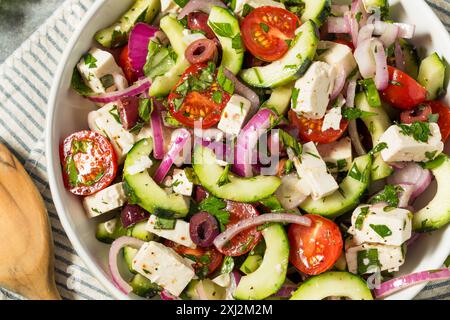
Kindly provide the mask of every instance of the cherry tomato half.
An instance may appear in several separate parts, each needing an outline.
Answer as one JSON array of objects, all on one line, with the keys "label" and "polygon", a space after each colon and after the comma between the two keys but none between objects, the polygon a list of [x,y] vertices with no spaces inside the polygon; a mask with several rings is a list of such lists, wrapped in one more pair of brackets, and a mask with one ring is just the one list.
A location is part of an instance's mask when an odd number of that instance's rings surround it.
[{"label": "cherry tomato half", "polygon": [[425,88],[423,87],[411,77],[405,73],[391,66],[388,66],[389,78],[389,86],[381,92],[382,98],[396,108],[404,110],[410,110],[422,103],[426,100],[427,92]]},{"label": "cherry tomato half", "polygon": [[242,37],[246,48],[256,57],[264,61],[270,62],[278,60],[288,51],[289,47],[287,41],[294,39],[295,35],[295,30],[299,27],[301,23],[298,17],[294,14],[284,9],[270,6],[264,6],[255,9],[243,19],[241,25]]},{"label": "cherry tomato half", "polygon": [[193,267],[197,274],[201,273],[204,276],[211,274],[222,264],[223,256],[215,247],[203,248],[198,247],[194,249],[181,245],[169,240],[165,240],[164,243],[166,246],[172,248],[176,252],[181,255],[193,261],[194,262]]},{"label": "cherry tomato half", "polygon": [[429,121],[429,117],[432,113],[432,111],[431,106],[425,104],[421,104],[423,105],[420,105],[416,108],[412,110],[406,110],[402,112],[401,111],[400,117],[401,123],[410,124],[417,121],[422,122],[427,122]]},{"label": "cherry tomato half", "polygon": [[288,234],[290,245],[290,261],[297,269],[306,274],[311,275],[316,275],[326,271],[332,267],[342,253],[343,245],[342,236],[338,226],[332,221],[318,215],[308,214],[304,216],[312,219],[312,225],[308,227],[301,225],[293,224],[289,227]]},{"label": "cherry tomato half", "polygon": [[450,134],[450,111],[449,107],[440,101],[433,101],[428,103],[430,104],[433,114],[437,114],[439,115],[438,124],[439,125],[442,137],[442,141],[445,142],[448,138]]},{"label": "cherry tomato half", "polygon": [[131,60],[129,58],[129,49],[127,44],[122,50],[119,59],[119,65],[123,70],[126,78],[130,84],[131,84],[138,80],[137,75],[131,64]]},{"label": "cherry tomato half", "polygon": [[[170,112],[174,118],[186,126],[193,128],[196,121],[202,121],[202,128],[206,129],[218,123],[221,117],[222,111],[230,99],[230,95],[222,89],[216,80],[216,70],[212,76],[212,83],[206,84],[202,79],[209,77],[204,72],[208,73],[209,68],[207,63],[199,63],[189,67],[182,76],[180,80],[168,97],[169,107]],[[197,83],[191,87],[189,84],[193,82]]]},{"label": "cherry tomato half", "polygon": [[64,182],[67,189],[74,194],[86,196],[93,194],[107,187],[115,178],[117,171],[117,159],[113,147],[107,138],[94,131],[80,131],[69,136],[60,144],[60,158],[62,165]]},{"label": "cherry tomato half", "polygon": [[[257,230],[257,226],[243,231],[231,239],[228,244],[218,250],[225,255],[230,256],[240,256],[245,254],[252,250],[261,239],[262,235],[260,231]],[[229,223],[226,225],[226,229],[238,223],[242,220],[254,217],[259,216],[259,212],[253,205],[246,203],[242,203],[230,201],[227,201],[226,211],[230,213]]]},{"label": "cherry tomato half", "polygon": [[296,126],[298,133],[298,138],[305,142],[309,142],[312,141],[318,143],[324,144],[333,142],[339,139],[344,133],[347,129],[349,121],[345,119],[341,120],[340,126],[340,130],[335,130],[331,128],[327,130],[322,132],[323,119],[309,119],[305,117],[297,115],[293,110],[290,110],[288,114],[289,119],[292,125]]}]

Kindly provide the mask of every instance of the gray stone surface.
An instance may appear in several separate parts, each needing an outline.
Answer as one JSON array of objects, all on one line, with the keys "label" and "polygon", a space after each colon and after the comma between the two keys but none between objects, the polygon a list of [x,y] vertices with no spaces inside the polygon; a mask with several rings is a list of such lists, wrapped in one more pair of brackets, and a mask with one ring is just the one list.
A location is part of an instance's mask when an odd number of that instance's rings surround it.
[{"label": "gray stone surface", "polygon": [[47,19],[64,0],[0,0],[0,63],[2,62],[17,48]]}]

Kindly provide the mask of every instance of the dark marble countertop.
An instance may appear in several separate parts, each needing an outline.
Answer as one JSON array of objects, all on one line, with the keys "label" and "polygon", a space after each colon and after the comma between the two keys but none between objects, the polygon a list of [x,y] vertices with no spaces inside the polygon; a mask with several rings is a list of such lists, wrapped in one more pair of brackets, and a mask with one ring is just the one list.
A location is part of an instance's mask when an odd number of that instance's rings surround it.
[{"label": "dark marble countertop", "polygon": [[0,0],[0,63],[2,62],[17,48],[37,29],[42,25],[47,18],[50,17],[57,7],[62,4],[65,0]]}]

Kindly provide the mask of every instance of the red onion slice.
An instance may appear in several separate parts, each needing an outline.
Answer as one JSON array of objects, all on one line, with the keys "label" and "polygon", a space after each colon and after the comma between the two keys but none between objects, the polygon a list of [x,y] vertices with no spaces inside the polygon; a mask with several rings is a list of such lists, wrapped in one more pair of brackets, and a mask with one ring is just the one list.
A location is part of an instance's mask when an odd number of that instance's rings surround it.
[{"label": "red onion slice", "polygon": [[230,274],[230,280],[231,280],[230,284],[226,290],[226,300],[235,300],[233,296],[234,292],[236,289],[241,279],[241,276],[239,272],[237,271],[232,271]]},{"label": "red onion slice", "polygon": [[405,71],[406,64],[405,61],[405,57],[402,49],[400,44],[398,40],[395,43],[394,48],[394,52],[395,58],[396,68],[402,71]]},{"label": "red onion slice", "polygon": [[232,72],[227,69],[224,69],[224,73],[226,77],[230,79],[234,84],[235,88],[235,93],[240,95],[244,97],[250,101],[251,103],[251,107],[252,107],[249,113],[251,115],[252,115],[256,112],[260,105],[260,99],[258,95],[252,90],[241,82],[238,79]]},{"label": "red onion slice", "polygon": [[250,177],[253,175],[252,170],[253,152],[258,142],[259,137],[271,126],[273,120],[276,120],[278,117],[271,109],[261,109],[258,113],[254,115],[240,133],[237,140],[234,165],[233,166],[233,171],[239,175],[245,177]]},{"label": "red onion slice", "polygon": [[155,109],[152,113],[151,116],[150,120],[152,133],[153,137],[154,148],[153,152],[154,158],[159,160],[163,159],[164,155],[164,142],[163,123],[161,117],[161,115],[159,111]]},{"label": "red onion slice", "polygon": [[111,274],[113,282],[117,288],[123,292],[123,293],[128,294],[132,292],[132,288],[130,284],[126,281],[123,278],[120,274],[118,267],[118,263],[117,260],[119,255],[122,248],[129,246],[138,249],[146,242],[132,237],[123,236],[115,240],[111,245],[109,253],[109,267]]},{"label": "red onion slice", "polygon": [[284,223],[289,223],[298,224],[306,226],[310,226],[312,221],[308,218],[300,215],[295,214],[283,213],[270,214],[265,214],[240,221],[236,224],[227,229],[226,231],[218,235],[214,241],[215,248],[221,249],[224,245],[238,234],[243,231],[250,228],[267,223],[273,222]]},{"label": "red onion slice", "polygon": [[353,45],[356,47],[358,44],[359,25],[355,17],[352,13],[348,12],[345,16],[345,20],[346,19],[350,29],[350,34],[352,38]]},{"label": "red onion slice", "polygon": [[343,89],[345,85],[346,79],[347,78],[346,75],[345,71],[342,67],[338,66],[337,69],[338,69],[337,72],[338,73],[334,83],[334,85],[332,93],[330,96],[330,100],[332,100],[336,99]]},{"label": "red onion slice", "polygon": [[399,29],[398,37],[406,39],[411,39],[414,37],[415,33],[415,25],[413,25],[402,23],[395,23],[395,24]]},{"label": "red onion slice", "polygon": [[362,44],[365,41],[371,39],[374,31],[374,25],[372,24],[368,24],[364,26],[363,26],[359,32],[358,37],[358,44]]},{"label": "red onion slice", "polygon": [[114,102],[123,98],[136,96],[148,90],[151,86],[151,82],[149,78],[145,78],[138,81],[133,85],[124,90],[115,91],[94,96],[89,96],[88,99],[96,103],[107,103]]},{"label": "red onion slice", "polygon": [[146,63],[148,52],[148,45],[150,41],[159,31],[157,27],[143,23],[137,23],[132,30],[130,34],[128,43],[129,49],[129,57],[133,70],[135,70],[139,78],[140,77],[144,76],[143,68]]},{"label": "red onion slice", "polygon": [[362,77],[366,79],[374,76],[376,71],[376,67],[374,57],[372,51],[372,38],[364,41],[357,46],[355,51],[354,56],[359,68]]},{"label": "red onion slice", "polygon": [[407,164],[404,168],[396,170],[393,175],[387,178],[387,182],[394,185],[407,184],[413,185],[415,189],[414,190],[411,195],[411,202],[426,190],[431,182],[432,178],[432,174],[430,170],[422,168],[421,166],[413,162]]},{"label": "red onion slice", "polygon": [[415,273],[395,278],[382,283],[379,288],[374,289],[373,291],[375,298],[383,298],[387,296],[391,295],[403,289],[425,282],[443,280],[450,279],[450,270],[445,268],[443,269],[424,271]]},{"label": "red onion slice", "polygon": [[411,200],[412,195],[415,189],[415,186],[410,184],[400,184],[399,186],[404,190],[400,192],[398,196],[399,201],[398,206],[400,208],[407,208],[409,205],[409,203]]},{"label": "red onion slice", "polygon": [[383,90],[387,88],[389,84],[389,75],[387,65],[387,57],[384,48],[383,44],[378,40],[372,40],[372,49],[373,55],[375,59],[375,69],[376,67],[375,76],[375,83],[378,90]]},{"label": "red onion slice", "polygon": [[344,17],[329,17],[327,20],[326,26],[328,34],[329,33],[350,33],[350,29],[349,20]]},{"label": "red onion slice", "polygon": [[350,80],[347,88],[346,101],[346,106],[349,108],[353,108],[356,94],[356,90],[357,84],[356,80]]},{"label": "red onion slice", "polygon": [[183,128],[182,129],[178,129],[173,132],[177,131],[178,135],[175,139],[171,144],[167,153],[164,157],[160,165],[154,174],[154,178],[155,182],[159,184],[163,181],[170,169],[178,155],[182,152],[185,146],[190,140],[191,136],[189,131]]},{"label": "red onion slice", "polygon": [[187,15],[192,12],[199,11],[209,14],[213,6],[218,6],[223,8],[227,8],[225,4],[222,1],[218,0],[190,0],[184,7],[179,14],[178,17],[179,20],[183,19]]}]

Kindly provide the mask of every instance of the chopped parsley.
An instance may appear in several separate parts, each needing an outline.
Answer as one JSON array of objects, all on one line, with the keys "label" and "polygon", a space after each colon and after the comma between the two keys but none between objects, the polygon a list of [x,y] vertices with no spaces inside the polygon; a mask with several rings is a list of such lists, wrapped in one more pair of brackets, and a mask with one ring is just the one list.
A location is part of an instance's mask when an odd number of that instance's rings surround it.
[{"label": "chopped parsley", "polygon": [[428,122],[424,122],[416,121],[409,125],[398,123],[397,126],[401,129],[400,133],[404,135],[411,136],[417,141],[425,143],[427,143],[429,138],[431,134],[430,125]]},{"label": "chopped parsley", "polygon": [[363,79],[365,80],[360,80],[359,83],[363,88],[366,94],[367,99],[370,106],[376,108],[381,106],[381,100],[377,88],[373,79]]},{"label": "chopped parsley", "polygon": [[357,230],[361,230],[363,225],[363,223],[365,219],[369,213],[369,206],[365,206],[367,207],[362,207],[360,210],[360,212],[356,219],[355,223],[355,227]]},{"label": "chopped parsley", "polygon": [[297,104],[298,97],[300,92],[300,89],[294,87],[292,90],[291,103],[293,108],[295,109]]},{"label": "chopped parsley", "polygon": [[90,69],[98,67],[97,66],[97,60],[91,53],[87,53],[84,57],[84,62]]},{"label": "chopped parsley", "polygon": [[212,95],[212,97],[213,101],[217,104],[221,104],[222,102],[222,92],[220,91],[214,91]]},{"label": "chopped parsley", "polygon": [[233,257],[229,256],[224,256],[224,257],[220,271],[221,274],[225,274],[229,273],[233,270],[235,265]]},{"label": "chopped parsley", "polygon": [[120,124],[121,124],[121,121],[119,113],[116,105],[114,105],[112,109],[109,110],[109,114],[113,116],[113,117],[116,121],[117,122]]},{"label": "chopped parsley", "polygon": [[71,150],[73,154],[82,153],[87,153],[88,148],[93,145],[91,141],[81,140],[73,140],[72,142],[72,146]]},{"label": "chopped parsley", "polygon": [[225,229],[225,225],[229,223],[230,213],[225,210],[226,206],[226,202],[220,199],[213,196],[209,196],[200,203],[198,207],[200,211],[205,211],[209,213],[215,217],[218,220],[222,233]]},{"label": "chopped parsley", "polygon": [[380,152],[381,151],[387,148],[388,148],[388,147],[387,143],[383,142],[382,142],[378,144],[370,151],[369,152],[370,155],[373,155]]},{"label": "chopped parsley", "polygon": [[72,77],[71,80],[71,87],[79,94],[83,96],[90,96],[94,95],[94,93],[91,88],[87,85],[86,84],[76,66],[73,71]]},{"label": "chopped parsley", "polygon": [[367,249],[369,250],[365,250],[359,251],[357,253],[357,268],[358,274],[364,274],[369,272],[373,272],[380,268],[381,266],[378,255],[378,249]]},{"label": "chopped parsley", "polygon": [[264,23],[261,22],[260,24],[261,30],[262,28],[264,32],[267,33],[268,33],[270,29],[268,25]]},{"label": "chopped parsley", "polygon": [[209,25],[215,34],[218,36],[229,38],[232,38],[234,35],[231,25],[228,23],[222,23],[209,21]]},{"label": "chopped parsley", "polygon": [[242,14],[243,17],[245,17],[254,10],[254,7],[251,6],[247,4],[244,4]]},{"label": "chopped parsley", "polygon": [[239,52],[243,50],[243,48],[242,39],[240,34],[236,34],[232,39],[232,48]]},{"label": "chopped parsley", "polygon": [[360,109],[354,108],[344,108],[342,111],[342,116],[348,120],[355,120],[361,118],[361,119],[369,117],[378,115],[377,113],[364,111]]},{"label": "chopped parsley", "polygon": [[219,67],[217,75],[217,80],[222,89],[228,93],[232,95],[234,92],[234,84],[230,79],[225,76],[223,69],[223,67]]},{"label": "chopped parsley", "polygon": [[370,224],[370,226],[380,237],[384,238],[392,235],[392,231],[385,225],[380,225]]},{"label": "chopped parsley", "polygon": [[428,117],[428,121],[431,123],[437,123],[439,119],[439,114],[429,114]]},{"label": "chopped parsley", "polygon": [[370,202],[372,204],[381,202],[385,202],[389,204],[389,206],[393,207],[397,207],[399,203],[399,193],[404,191],[403,187],[387,184],[382,191],[373,197]]},{"label": "chopped parsley", "polygon": [[433,160],[435,158],[437,151],[436,149],[435,151],[431,152],[425,152],[425,155],[428,160]]},{"label": "chopped parsley", "polygon": [[139,118],[145,122],[147,122],[150,120],[150,116],[153,111],[154,107],[154,103],[153,99],[148,99],[144,98],[139,100],[139,105],[138,110]]},{"label": "chopped parsley", "polygon": [[100,78],[100,81],[105,89],[107,89],[113,86],[114,84],[114,77],[110,74],[108,74]]},{"label": "chopped parsley", "polygon": [[294,167],[294,165],[293,161],[289,160],[286,160],[285,167],[285,173],[286,175],[291,173]]},{"label": "chopped parsley", "polygon": [[217,182],[217,185],[220,187],[227,184],[231,182],[229,178],[229,174],[230,164],[227,164],[224,169],[223,172],[219,178]]},{"label": "chopped parsley", "polygon": [[367,182],[367,174],[366,170],[368,170],[368,168],[366,168],[362,173],[361,171],[358,167],[356,163],[354,163],[349,172],[348,175],[349,176],[354,179],[364,183]]},{"label": "chopped parsley", "polygon": [[175,229],[176,221],[176,219],[169,219],[160,217],[156,217],[154,228],[158,230],[171,230]]},{"label": "chopped parsley", "polygon": [[286,148],[291,148],[294,152],[297,157],[301,157],[302,151],[302,145],[297,141],[298,140],[285,131],[281,129],[279,129],[279,134],[280,140]]}]

